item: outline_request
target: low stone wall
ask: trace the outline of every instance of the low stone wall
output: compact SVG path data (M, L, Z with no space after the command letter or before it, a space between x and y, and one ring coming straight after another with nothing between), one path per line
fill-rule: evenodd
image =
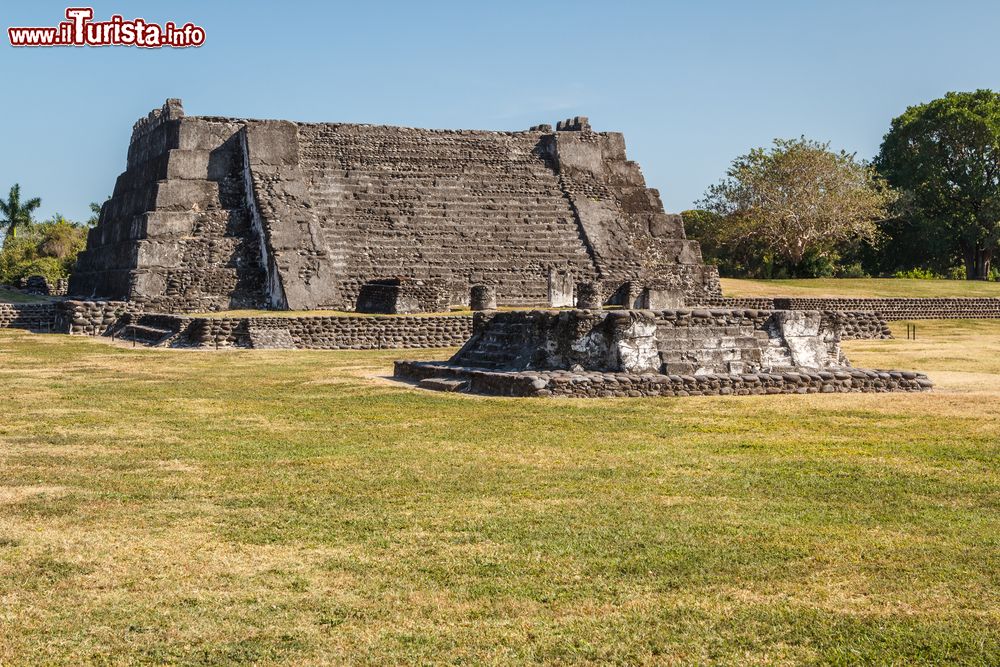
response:
M1000 318L1000 298L959 298L874 298L864 299L778 298L774 299L777 308L858 311L875 311L890 320L931 319L989 319Z
M910 371L858 369L854 368L776 373L677 375L552 371L533 371L511 372L487 371L434 362L396 361L395 377L416 381L431 378L446 378L467 382L465 390L474 393L522 397L559 397L592 398L713 395L748 395L918 391L930 390L934 385L924 374Z
M830 298L784 297L765 298L755 297L717 297L698 300L698 305L711 307L840 311L866 311L878 313L888 320L933 319L991 319L1000 318L1000 298L985 297L981 298L952 297L932 298Z
M465 343L472 333L472 317L467 315L426 317L388 316L273 317L261 318L193 318L180 338L178 343L201 347L251 347L250 330L287 329L296 349L379 349L457 347Z
M115 326L119 318L126 314L133 314L142 312L142 306L133 302L115 301L85 301L67 300L60 304L61 310L60 332L75 335L106 335Z
M45 276L39 275L33 275L19 281L17 287L26 293L47 296L63 296L67 294L68 280L62 277L51 283Z
M711 298L689 299L685 299L689 308L706 307L714 308L735 309L775 310L775 302L773 298L767 297L709 297Z
M61 311L59 303L30 303L20 304L0 303L0 328L19 328L42 332L65 332L61 327Z
M289 329L296 346L305 349L364 349L457 347L465 343L472 333L472 316L418 317L339 317L295 318L290 321Z
M822 316L825 324L838 332L840 340L892 339L893 335L886 320L879 312L823 311Z
M206 318L166 314L144 313L141 304L118 301L88 301L69 300L61 302L26 304L0 304L0 328L14 327L77 335L106 335L118 324L136 323L122 316L143 316L143 323L181 331L179 344L203 347L249 347L249 329L287 328L296 347L302 349L353 349L454 347L463 345L473 332L472 316L455 315L418 317L367 317L347 316L325 317ZM875 313L828 311L823 314L841 333L841 339L892 338L886 322ZM748 312L739 313L714 310L668 311L681 316L669 318L673 325L697 325L712 322L717 324L736 323L742 318L766 318L768 313L753 312L748 308Z
M67 301L36 304L0 304L0 328L13 327L76 335L109 335L117 328L130 325L141 325L173 330L180 333L172 343L181 346L210 347L253 347L253 333L259 337L274 328L276 341L290 341L296 349L378 349L460 347L472 335L472 315L413 316L366 316L219 318L198 317L144 312L142 306L132 301Z

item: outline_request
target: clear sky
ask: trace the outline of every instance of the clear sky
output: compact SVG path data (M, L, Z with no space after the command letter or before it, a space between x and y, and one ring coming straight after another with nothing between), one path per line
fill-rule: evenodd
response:
M650 186L659 188L668 212L689 208L739 154L779 137L808 136L871 158L892 118L907 107L953 90L1000 89L1000 2L847 1L553 2L419 2L137 1L93 2L96 20L116 13L160 23L193 21L207 29L206 45L195 49L82 48L12 49L5 32L10 25L50 26L62 20L66 2L4 2L0 54L0 195L20 181L24 195L42 197L41 218L57 212L77 220L88 217L88 203L107 197L124 165L132 122L170 97L181 97L189 114L376 123L440 128L521 129L575 115L588 115L595 129L624 131L630 157L640 163Z

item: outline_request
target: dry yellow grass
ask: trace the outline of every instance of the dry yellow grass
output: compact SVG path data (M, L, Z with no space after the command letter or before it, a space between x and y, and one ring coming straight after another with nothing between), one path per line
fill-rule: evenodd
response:
M208 664L589 663L594 664L995 663L1000 651L1000 322L920 322L917 341L851 342L847 349L856 365L926 369L939 387L928 394L585 400L515 400L427 393L369 377L387 374L397 356L446 357L448 352L192 352L119 348L84 338L0 333L0 664Z
M1000 297L1000 282L949 280L889 279L844 279L840 278L816 279L754 280L748 279L722 278L723 295L733 297L771 297L775 296L814 297L921 297Z

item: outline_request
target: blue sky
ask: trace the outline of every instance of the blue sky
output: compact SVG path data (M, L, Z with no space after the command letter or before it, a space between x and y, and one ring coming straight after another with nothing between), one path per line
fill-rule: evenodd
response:
M42 196L41 218L59 212L75 220L88 217L87 202L104 200L123 169L132 122L168 97L181 97L189 114L358 122L445 128L520 129L574 115L589 115L595 129L624 131L630 157L640 162L649 185L660 189L668 212L689 208L737 155L777 137L808 136L871 158L892 118L909 106L953 90L1000 89L996 40L1000 30L1000 2L792 2L474 2L310 2L98 1L93 4L96 20L118 13L160 23L193 21L207 29L206 45L196 49L78 48L12 49L5 32L10 25L56 25L67 4L37 0L3 5L0 74L5 98L0 106L0 194L19 181L26 196Z

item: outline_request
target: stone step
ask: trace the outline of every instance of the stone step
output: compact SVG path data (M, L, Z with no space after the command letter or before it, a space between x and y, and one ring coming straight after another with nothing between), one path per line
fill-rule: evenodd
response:
M175 334L176 332L170 329L140 324L126 324L117 331L115 335L119 338L128 341L135 340L154 345Z
M419 381L418 385L420 388L448 392L459 392L465 390L468 386L468 381L448 378L426 378Z

